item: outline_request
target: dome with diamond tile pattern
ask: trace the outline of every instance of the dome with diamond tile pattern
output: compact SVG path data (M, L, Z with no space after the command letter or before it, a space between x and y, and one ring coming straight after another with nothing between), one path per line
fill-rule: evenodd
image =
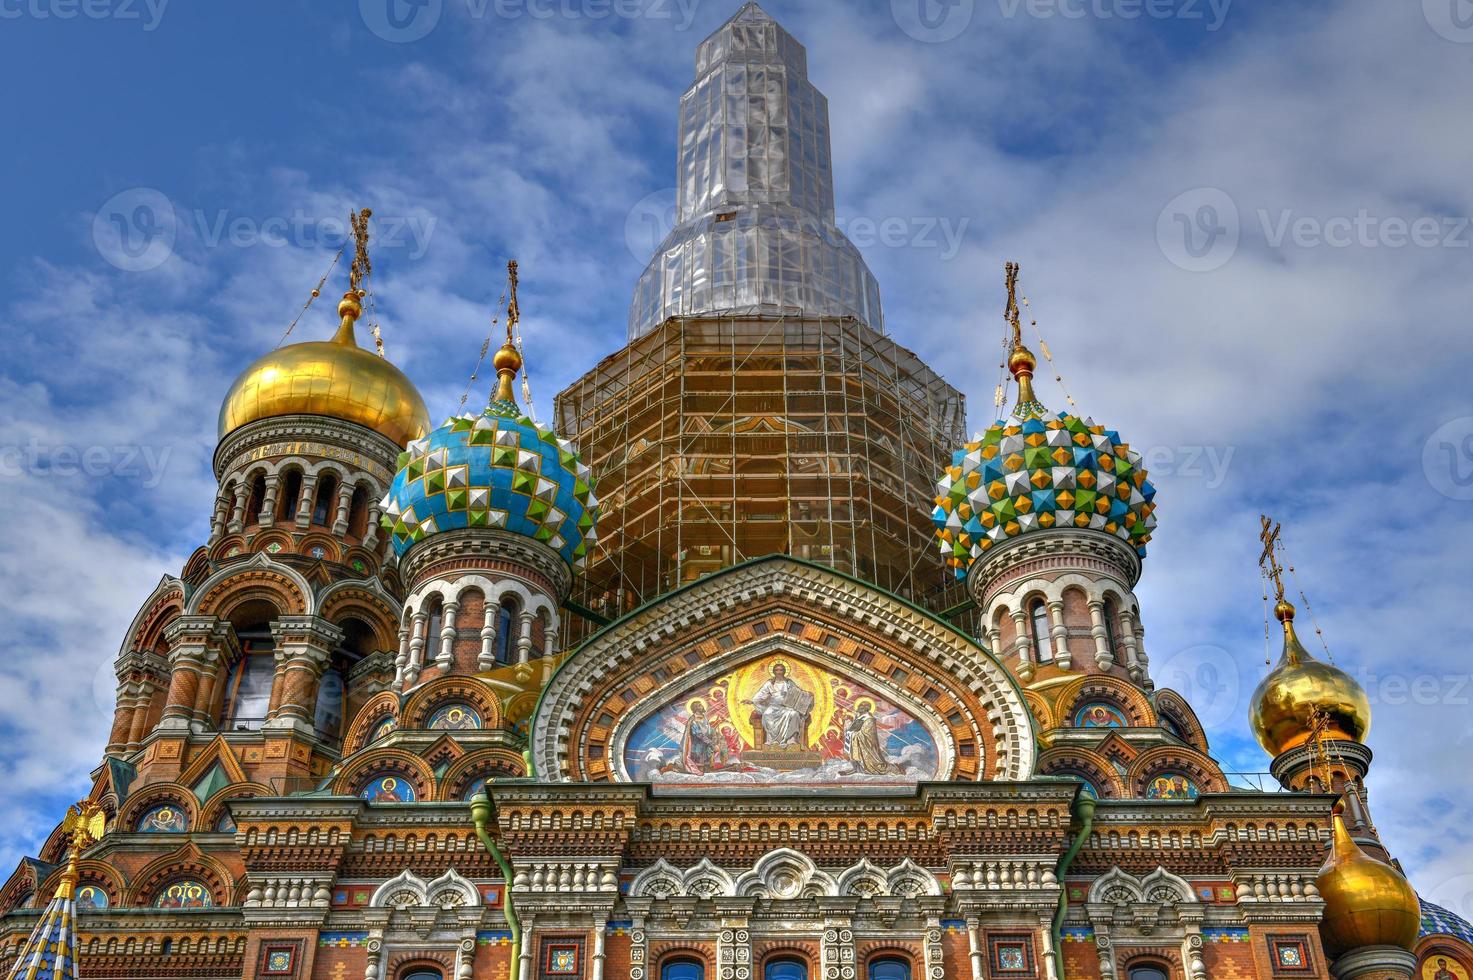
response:
M497 528L522 534L554 549L572 568L581 568L595 539L596 500L589 468L581 462L573 445L525 415L511 399L497 399L481 414L453 417L423 439L412 442L400 458L398 470L384 503L384 525L389 529L394 550L401 558L417 543L440 532L466 528Z

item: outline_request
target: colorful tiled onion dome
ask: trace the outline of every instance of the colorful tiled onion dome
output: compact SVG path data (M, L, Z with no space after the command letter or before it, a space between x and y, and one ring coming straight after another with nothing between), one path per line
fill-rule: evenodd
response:
M595 536L596 500L589 468L581 462L573 445L526 416L513 401L498 398L480 416L466 415L452 418L400 455L399 467L384 505L384 525L390 529L393 548L402 557L417 542L440 532L465 528L499 528L522 534L550 546L573 568L581 568Z
M1420 937L1443 935L1453 937L1473 945L1473 924L1450 910L1424 899L1420 899L1421 912Z
M523 362L509 334L515 323L515 265L508 342L493 360L500 379L495 397L481 415L454 416L424 438L409 443L384 503L383 525L390 530L392 545L401 558L418 542L441 532L467 528L497 528L524 535L553 548L572 568L582 568L595 538L597 500L589 467L582 463L573 444L528 417L517 405L512 383Z
M1018 402L1010 418L999 421L959 450L938 483L933 517L941 555L962 580L973 563L989 550L1019 535L1061 527L1093 529L1116 536L1129 543L1141 557L1156 525L1153 487L1138 455L1115 432L1075 415L1050 413L1036 398L1031 382L1037 359L1022 343L1012 291L1016 269L1010 266L1009 318L1014 324L1014 342L1008 365L1019 385Z

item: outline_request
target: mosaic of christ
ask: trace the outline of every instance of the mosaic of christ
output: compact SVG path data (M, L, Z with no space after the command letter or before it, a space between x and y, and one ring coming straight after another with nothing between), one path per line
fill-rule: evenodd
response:
M708 684L689 690L635 726L623 749L624 769L637 781L668 783L757 783L820 784L840 782L912 782L937 778L938 753L931 733L911 714L860 684L793 657L778 655L751 662Z

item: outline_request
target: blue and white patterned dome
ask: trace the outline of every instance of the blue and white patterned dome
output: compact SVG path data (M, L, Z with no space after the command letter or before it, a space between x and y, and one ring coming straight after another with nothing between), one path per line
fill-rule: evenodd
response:
M383 525L389 529L393 548L401 558L418 542L443 531L470 528L498 528L527 536L552 548L574 569L582 568L595 537L596 503L590 469L582 463L573 444L524 415L514 401L494 400L482 414L453 417L423 439L411 442L399 460L399 467L384 503Z

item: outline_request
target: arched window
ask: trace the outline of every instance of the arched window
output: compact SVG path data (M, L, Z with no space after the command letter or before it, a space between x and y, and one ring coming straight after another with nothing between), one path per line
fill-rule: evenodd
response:
M329 473L322 475L318 482L311 520L312 524L323 526L327 526L331 524L335 515L335 503L337 492L337 478Z
M354 490L350 501L348 535L360 539L366 536L368 523L368 510L369 494L366 486L360 485Z
M300 470L293 469L287 473L281 482L278 493L277 507L279 520L288 521L295 519L302 488L302 474Z
M869 965L868 975L870 980L911 980L911 966L906 960L895 957L884 957L872 960Z
M264 475L258 474L251 482L244 519L244 523L248 527L260 522L266 487Z
M667 961L663 964L660 975L660 980L705 980L704 965L698 960L687 958L675 958Z
M227 677L222 714L222 728L227 731L258 730L264 721L269 705L275 673L274 641L267 625L237 632L243 654L232 667Z
M807 964L797 958L785 958L770 959L765 965L763 976L764 980L807 980L808 976Z
M1150 965L1131 967L1128 974L1128 980L1169 980L1168 975L1161 967Z
M440 971L432 969L417 968L401 976L401 980L443 980L443 976Z
M1055 658L1051 636L1047 605L1041 597L1030 602L1029 611L1031 634L1037 662L1042 663L1050 662Z
M430 665L438 654L441 641L441 632L443 628L443 605L440 597L436 595L429 598L424 639L423 658L424 664Z
M502 600L499 608L495 647L495 660L501 664L510 664L515 660L518 638L514 635L517 627L518 615L518 604L514 598L508 597Z

